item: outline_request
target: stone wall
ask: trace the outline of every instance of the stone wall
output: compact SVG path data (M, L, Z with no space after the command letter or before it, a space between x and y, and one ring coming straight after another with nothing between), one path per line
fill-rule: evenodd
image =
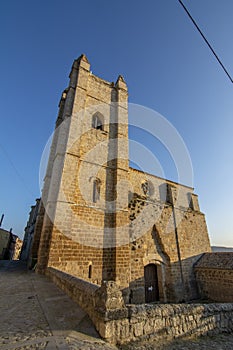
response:
M112 334L112 322L116 322L116 328L122 327L122 324L128 324L127 320L128 312L123 299L121 292L114 281L102 282L101 287L80 279L68 274L51 267L46 270L46 274L51 278L54 283L66 293L86 311L94 324L101 337L112 343L118 343L118 333L114 331ZM123 336L122 339L126 339ZM121 342L120 337L119 342Z
M56 130L54 135L42 197L45 213L41 215L42 220L38 220L33 248L33 253L37 261L37 272L45 273L47 266L54 267L100 285L102 280L116 280L123 288L127 288L129 281L129 258L128 210L128 180L128 144L127 140L128 134L127 87L122 77L117 78L116 83L110 83L93 75L90 70L90 64L84 55L74 62L71 72L69 86L62 95ZM101 128L93 128L93 119L95 115L101 116L102 120ZM98 180L99 185L98 194L98 199L94 199L94 183ZM40 239L39 246L36 242ZM116 184L120 184L118 190Z
M74 300L80 305L82 305L82 308L88 313L91 318L93 317L94 307L94 294L99 288L99 286L85 281L63 272L50 267L47 269L46 274L51 278L53 282L57 285L64 291Z
M31 249L31 246L33 241L33 237L35 229L35 226L37 218L39 211L40 203L40 199L36 199L36 204L32 206L29 214L29 218L27 224L25 228L25 232L24 236L23 243L20 255L20 260L28 261L26 260L28 260Z
M200 296L204 299L206 299L218 302L233 302L233 253L228 253L222 252L220 253L214 253L204 254L195 266L195 272L199 290Z
M1 228L0 229L0 258L1 260L5 258L5 254L7 251L9 246L10 232Z
M125 305L123 301L122 295L115 282L109 282L103 283L101 287L79 279L52 268L48 268L47 273L57 285L61 288L88 313L95 325L102 338L112 343L119 343L120 344L141 339L158 339L163 338L168 340L189 335L199 336L207 334L211 335L223 332L233 332L233 304L154 304L132 305Z
M130 183L134 192L131 195L129 206L129 216L131 223L130 230L131 252L131 278L130 282L131 296L132 303L141 303L145 302L144 273L144 268L149 264L154 264L157 266L158 278L159 296L158 300L164 302L179 302L197 299L198 295L193 266L200 257L202 253L211 251L207 228L204 215L199 208L197 196L193 194L193 188L185 186L130 168Z
M169 339L193 335L198 336L207 334L210 335L216 334L222 332L232 332L233 328L233 324L232 320L233 314L233 304L159 304L155 305L151 304L146 304L144 305L137 305L127 306L129 312L128 316L129 324L129 332L128 339L135 340L142 338L146 339L151 338L158 338Z

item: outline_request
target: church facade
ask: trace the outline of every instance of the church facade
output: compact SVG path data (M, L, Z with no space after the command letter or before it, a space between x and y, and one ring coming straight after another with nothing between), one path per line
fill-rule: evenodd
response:
M128 137L128 95L127 86L122 76L118 77L116 83L110 83L92 74L88 60L84 54L74 61L71 71L69 86L62 94L48 164L30 257L30 266L36 265L37 272L44 273L49 266L101 286L102 281L115 281L121 290L126 303L173 302L189 301L198 298L198 293L194 271L194 266L203 254L211 251L205 218L199 207L198 198L193 192L192 188L131 168L129 164Z

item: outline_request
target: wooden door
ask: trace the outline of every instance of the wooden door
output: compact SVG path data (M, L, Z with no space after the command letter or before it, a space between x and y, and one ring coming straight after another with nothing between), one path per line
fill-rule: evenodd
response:
M157 269L157 265L153 264L150 264L144 267L145 291L145 302L147 303L154 302L159 300L158 278Z

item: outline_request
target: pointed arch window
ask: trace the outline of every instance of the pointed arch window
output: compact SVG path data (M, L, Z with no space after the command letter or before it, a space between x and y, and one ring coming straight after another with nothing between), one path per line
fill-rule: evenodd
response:
M104 130L103 125L104 127L104 118L102 114L98 112L94 114L92 118L92 127L96 129L104 131L102 130Z
M100 188L101 182L97 177L95 180L94 178L93 185L93 202L96 203L100 200Z

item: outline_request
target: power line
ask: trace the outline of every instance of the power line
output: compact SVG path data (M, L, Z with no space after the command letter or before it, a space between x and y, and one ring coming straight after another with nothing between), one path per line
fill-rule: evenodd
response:
M230 80L232 84L233 82L233 80L225 67L209 42L201 30L196 22L193 18L190 13L181 0L178 0L189 17L200 34L209 48L212 52L222 68Z

